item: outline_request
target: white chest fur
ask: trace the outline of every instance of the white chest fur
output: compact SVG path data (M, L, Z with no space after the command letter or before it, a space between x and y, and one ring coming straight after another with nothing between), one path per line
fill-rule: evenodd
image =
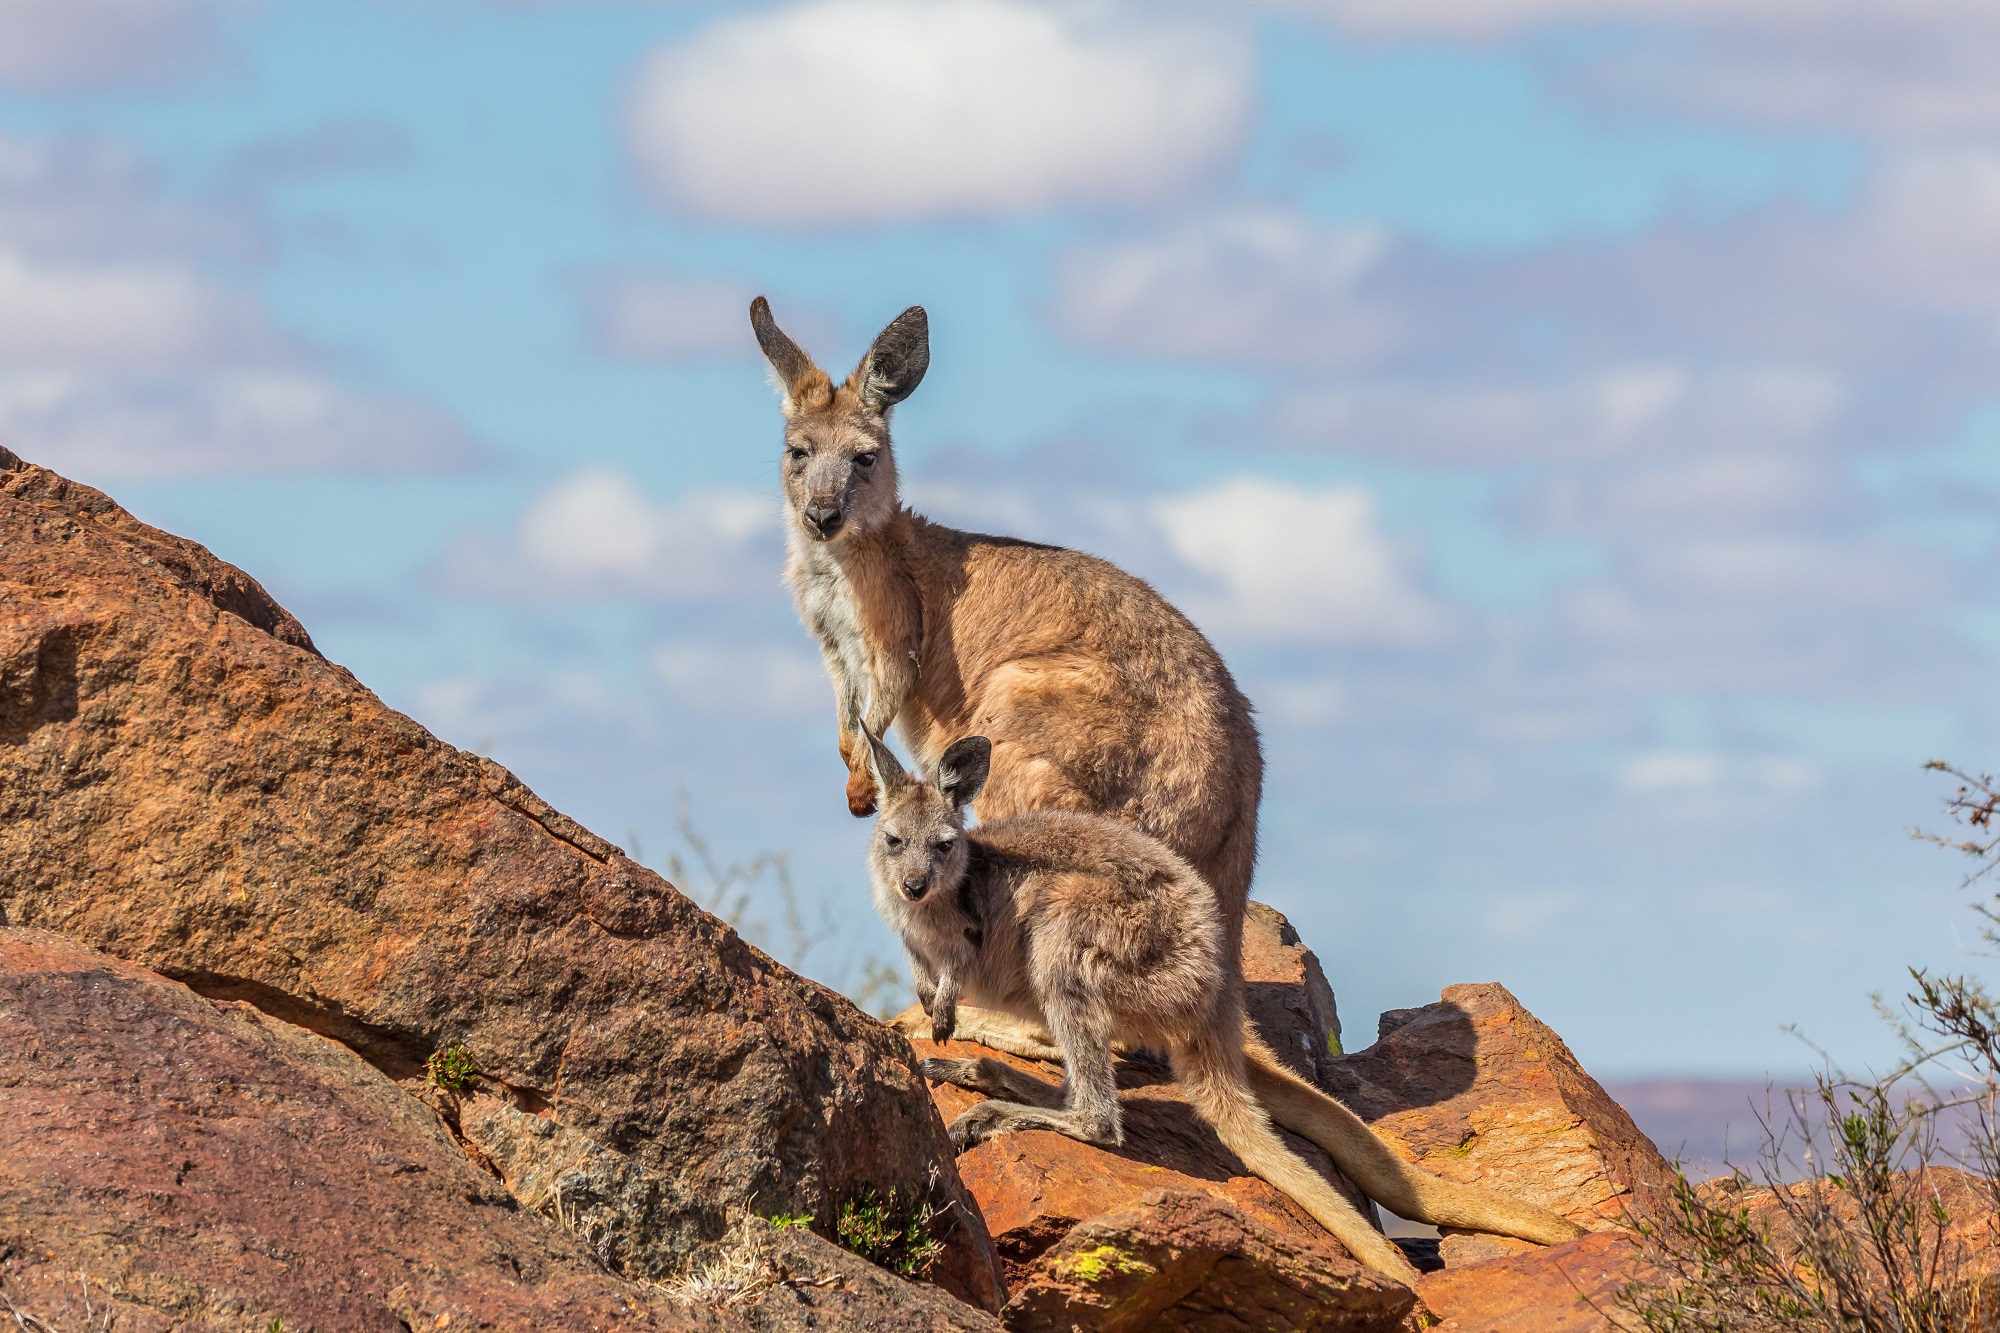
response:
M790 577L796 607L806 628L816 636L839 665L845 688L853 697L842 701L846 707L864 707L872 686L871 663L873 656L863 635L851 581L832 550L793 531L788 534Z

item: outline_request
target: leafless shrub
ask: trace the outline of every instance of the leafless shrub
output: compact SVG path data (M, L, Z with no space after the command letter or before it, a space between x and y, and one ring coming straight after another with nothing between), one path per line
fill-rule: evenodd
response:
M789 857L781 851L767 851L741 862L725 862L693 824L688 796L682 792L677 801L675 832L685 849L668 852L663 874L705 909L724 920L742 936L798 974L818 976L876 1017L888 1018L910 1003L909 985L901 967L875 953L838 952L844 928L827 895L808 907L793 881ZM635 833L629 850L634 861L645 861Z
M1764 1118L1756 1181L1746 1172L1696 1188L1681 1174L1639 1228L1651 1274L1620 1293L1624 1322L1653 1333L1990 1333L2000 1326L2000 1007L1977 978L1911 969L1913 988L1898 1009L1876 1002L1904 1046L1903 1061L1879 1078L1854 1079L1829 1068L1809 1091L1789 1096L1783 1116ZM2000 799L1991 776L1972 777L1935 760L1927 768L1955 776L1963 785L1945 802L1948 814L1977 833L1957 839L1916 831L1916 835L1979 860L1967 883L1985 876L2000 859L2000 836L1990 836ZM1979 907L1986 943L2000 947L2000 901Z

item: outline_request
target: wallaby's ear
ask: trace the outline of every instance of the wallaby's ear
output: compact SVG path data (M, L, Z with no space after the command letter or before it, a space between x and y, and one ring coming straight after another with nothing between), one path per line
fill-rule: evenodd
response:
M890 323L877 338L855 372L854 379L862 404L880 416L915 391L926 374L929 361L927 312L920 306L911 306Z
M939 763L936 782L939 789L955 806L962 807L974 802L986 783L989 775L992 746L987 737L969 736L956 741L946 750Z
M906 771L891 749L869 729L865 721L859 721L859 726L870 747L871 764L875 778L885 795L895 788L907 784L910 780Z
M817 371L810 357L776 325L766 298L760 295L754 299L750 307L751 324L760 347L779 380L788 401L796 398L801 384Z

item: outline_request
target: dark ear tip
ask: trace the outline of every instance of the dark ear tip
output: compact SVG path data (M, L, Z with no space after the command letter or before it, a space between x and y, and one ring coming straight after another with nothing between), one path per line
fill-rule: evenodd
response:
M749 308L751 318L754 323L770 319L771 315L769 303L764 296L758 295L752 301Z

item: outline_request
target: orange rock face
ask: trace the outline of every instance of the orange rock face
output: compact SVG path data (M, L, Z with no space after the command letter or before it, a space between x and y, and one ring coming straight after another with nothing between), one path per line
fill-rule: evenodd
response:
M0 452L0 924L46 928L342 1043L394 1078L411 1076L446 1043L464 1042L478 1063L492 1113L464 1118L458 1129L532 1209L560 1191L564 1213L615 1272L663 1277L722 1235L732 1212L811 1214L830 1233L843 1202L865 1191L935 1205L953 1222L938 1280L989 1308L1003 1296L996 1258L904 1042L835 994L780 967L654 874L549 807L500 766L442 743L315 653L304 631L251 580L198 547L140 524L102 495Z
M1006 1266L1013 1297L1005 1317L1017 1329L1067 1329L1064 1318L1085 1328L1170 1327L1220 1298L1216 1284L1226 1283L1240 1305L1315 1311L1316 1322L1257 1324L1253 1327L1393 1328L1412 1303L1404 1289L1365 1270L1299 1206L1245 1169L1193 1112L1162 1066L1130 1059L1119 1064L1126 1143L1114 1152L1043 1130L1009 1134L984 1142L957 1158L962 1180L977 1198ZM1088 1299L1062 1257L1081 1246L1119 1245L1149 1255L1143 1308L1164 1323L1124 1324L1123 1285L1092 1289ZM1188 1260L1168 1263L1152 1250L1176 1232L1179 1222L1139 1222L1164 1199L1216 1201L1208 1211L1177 1213L1175 1217L1228 1218L1219 1233L1238 1237L1231 1248L1188 1241ZM997 1058L1052 1082L1059 1071L959 1041L939 1047L918 1039L917 1054ZM932 1092L947 1121L984 1097L944 1084ZM1331 1179L1339 1180L1323 1152L1288 1134L1286 1142ZM1317 1276L1300 1287L1301 1265ZM1129 1245L1116 1239L1122 1228L1133 1232ZM1213 1279L1189 1276L1219 1266ZM1073 1311L1065 1302L1072 1296L1084 1303Z
M1142 1330L1270 1330L1274 1333L1327 1333L1397 1328L1413 1307L1409 1292L1345 1265L1329 1264L1322 1244L1301 1244L1298 1234L1265 1226L1213 1193L1159 1189L1137 1197L1130 1208L1101 1214L1074 1227L1024 1275L1006 1312L1010 1329L1086 1330L1090 1333L1138 1333Z
M1419 1281L1418 1293L1425 1306L1442 1321L1430 1333L1611 1333L1620 1327L1616 1295L1642 1270L1637 1247L1627 1234L1606 1230L1564 1244L1427 1275Z
M1646 1206L1647 1194L1670 1179L1670 1166L1622 1108L1584 1071L1559 1037L1524 1008L1503 986L1489 984L1448 986L1437 1004L1383 1014L1380 1039L1365 1051L1335 1060L1326 1086L1373 1127L1402 1157L1445 1179L1488 1186L1550 1209L1589 1229L1608 1227Z

